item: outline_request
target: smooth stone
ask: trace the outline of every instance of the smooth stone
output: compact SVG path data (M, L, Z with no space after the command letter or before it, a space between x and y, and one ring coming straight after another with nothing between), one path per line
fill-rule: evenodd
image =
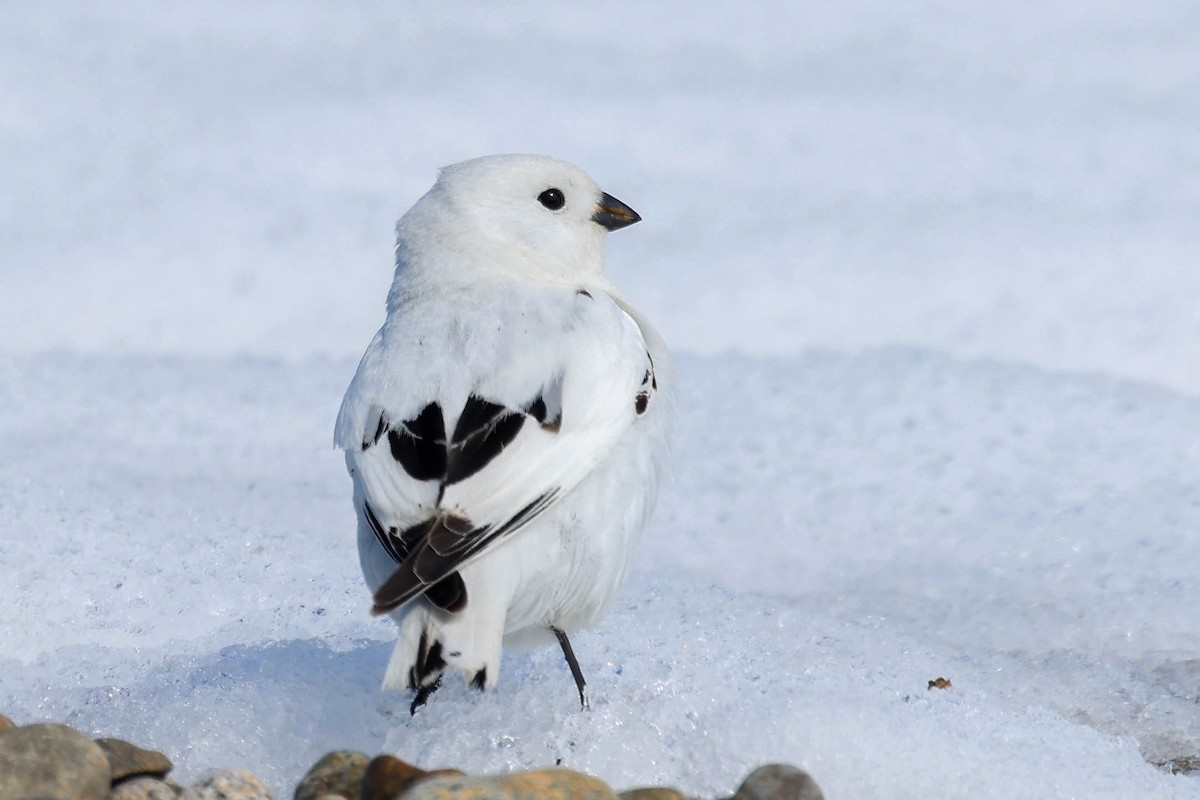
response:
M108 760L99 746L84 734L64 725L43 723L9 729L0 734L0 798L27 798L46 797L61 800L107 800L111 783Z
M173 767L172 763L163 753L142 748L123 740L112 738L102 738L94 740L105 753L109 761L113 784L128 778L136 776L165 777Z
M11 719L0 713L0 733L17 727L15 723Z
M753 771L745 780L734 796L732 800L824 800L824 796L815 781L803 770L787 764L767 764Z
M362 780L360 800L392 800L408 791L413 785L430 777L443 776L462 776L462 772L454 769L424 770L393 756L385 754L372 759L367 766Z
M687 800L686 796L677 790L669 787L642 787L620 792L618 796L619 800Z
M300 781L294 793L294 800L319 800L322 795L332 795L339 796L346 800L353 800L359 797L364 777L370 757L364 753L353 751L341 750L328 753L315 763Z
M609 786L594 777L566 769L547 769L499 776L452 776L432 777L421 781L403 795L403 800L616 800L617 796Z
M181 789L156 777L144 776L137 776L125 780L113 787L109 800L177 800Z
M250 773L243 770L218 770L210 773L201 780L189 787L180 795L179 800L275 800L274 796L262 782Z

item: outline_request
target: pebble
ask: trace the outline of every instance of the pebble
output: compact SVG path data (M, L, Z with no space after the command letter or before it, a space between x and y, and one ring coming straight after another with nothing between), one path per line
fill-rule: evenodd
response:
M109 800L177 800L181 790L176 786L158 778L145 776L139 776L125 780L113 787Z
M445 776L463 776L462 771L451 769L443 769L428 771L421 769L393 756L385 754L377 757L368 764L362 781L361 800L390 800L404 794L416 783L430 777Z
M404 800L616 800L616 793L604 783L589 775L565 769L548 769L498 776L439 776L422 780L403 795Z
M87 736L69 727L51 723L43 723L8 729L0 734L0 798L46 797L61 800L107 800L111 783L108 761L103 751Z
M11 719L0 713L0 733L16 727L15 723L13 723Z
M1154 765L1166 770L1172 774L1193 774L1200 773L1200 756L1193 755L1191 756L1180 756L1168 760L1154 763Z
M787 764L767 764L753 771L745 780L734 796L732 800L824 800L824 796L814 780L803 770Z
M618 794L618 800L687 800L686 796L674 788L664 787L644 787L623 791Z
M179 800L275 800L273 795L262 782L248 772L241 770L219 770L210 773L200 781L189 787L179 796Z
M95 741L105 753L109 761L112 783L117 783L127 778L138 776L165 777L173 767L172 762L163 754L156 751L144 749L120 739L110 738L100 738Z
M356 751L341 750L327 753L304 776L295 790L294 800L319 800L323 796L339 796L345 800L358 800L370 757L366 754Z

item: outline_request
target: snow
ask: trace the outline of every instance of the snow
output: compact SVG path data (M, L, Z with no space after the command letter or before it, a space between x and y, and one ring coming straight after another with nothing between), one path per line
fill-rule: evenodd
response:
M214 766L249 767L283 795L326 749L388 750L421 764L497 771L563 762L623 787L663 781L708 798L728 793L755 764L780 759L808 768L830 797L1200 797L1200 780L1148 764L1200 754L1200 359L1199 56L1194 45L1200 10L1194 3L727 4L709 1L681 16L673 4L441 6L283 4L15 3L0 38L0 405L0 710L20 722L51 718L167 751L185 781ZM505 150L544 152L575 160L646 219L609 240L613 275L678 351L682 405L673 475L644 541L637 573L601 627L572 638L591 687L592 710L582 714L558 652L508 653L497 692L481 697L452 681L413 719L405 698L376 691L390 648L390 624L370 618L356 559L349 479L329 443L334 415L357 358L382 318L393 222L446 162Z

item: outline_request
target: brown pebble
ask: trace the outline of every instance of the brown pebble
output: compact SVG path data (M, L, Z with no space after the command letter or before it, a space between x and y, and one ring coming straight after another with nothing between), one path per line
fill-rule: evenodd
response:
M547 769L499 776L453 776L431 777L414 786L403 796L403 800L615 800L617 796L611 788L594 777L566 769Z
M294 800L319 800L322 795L340 796L346 800L357 800L360 794L364 776L370 757L363 752L340 750L328 753L315 763L300 781L294 793Z
M391 755L384 754L376 757L367 765L362 784L361 800L390 800L404 793L416 783L431 777L444 776L462 776L463 772L453 769L423 770Z
M617 795L619 800L687 800L686 796L677 790L669 787L642 787L621 792Z
M13 728L17 727L11 719L0 713L0 733Z
M1165 770L1172 774L1183 774L1188 775L1200 773L1200 756L1194 755L1180 756L1163 761L1155 762L1155 766Z
M824 800L823 794L812 777L799 768L786 764L767 764L753 771L744 781L732 800Z
M939 677L929 681L926 689L931 690L934 688L943 689L949 689L952 685L951 680L943 677Z
M127 778L136 776L165 777L173 767L172 762L162 753L142 748L123 740L112 738L101 738L94 741L104 751L108 759L114 785Z
M158 778L146 776L137 776L126 780L113 787L109 800L176 800L182 790L176 786Z
M102 750L86 735L67 726L50 723L42 723L9 729L0 734L0 798L57 798L61 800L106 800L111 784L108 762Z

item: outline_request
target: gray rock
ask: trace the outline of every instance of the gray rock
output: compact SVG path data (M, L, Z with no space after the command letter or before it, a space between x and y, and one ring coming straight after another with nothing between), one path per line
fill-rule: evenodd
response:
M242 770L220 770L209 773L205 778L189 787L180 795L179 800L275 800L274 796L261 781L251 774Z
M104 800L108 797L111 781L108 761L103 751L89 737L67 726L46 723L13 728L0 733L0 799L46 797L61 800Z
M321 796L335 795L350 800L357 800L360 794L364 775L371 757L359 751L332 751L321 758L304 776L295 790L294 800L318 800Z
M144 749L123 740L111 738L102 738L95 740L108 757L113 784L130 777L137 776L165 777L173 766L172 762L160 752Z
M145 776L140 776L125 780L114 786L108 800L177 800L181 790L174 785L158 778Z
M803 770L787 764L767 764L753 771L744 781L732 800L824 800L824 796L814 780Z

